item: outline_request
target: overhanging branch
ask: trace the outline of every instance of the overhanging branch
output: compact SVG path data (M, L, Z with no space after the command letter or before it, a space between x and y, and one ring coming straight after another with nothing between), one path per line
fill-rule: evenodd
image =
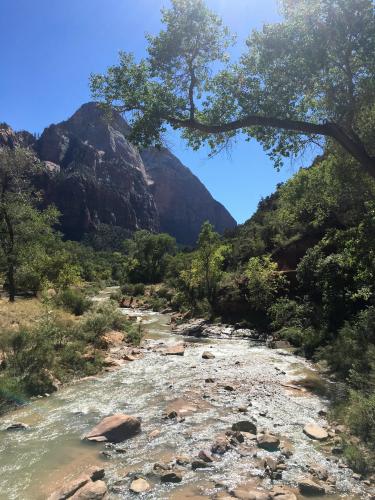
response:
M334 123L328 122L321 124L316 124L308 122L286 119L253 115L247 116L227 123L214 125L202 123L194 119L180 119L172 117L163 118L173 126L180 128L186 128L199 131L208 134L219 134L256 126L267 128L272 128L297 132L309 135L320 135L333 138L352 156L359 162L369 175L375 178L375 158L370 156L366 151L363 144L354 140L338 125Z

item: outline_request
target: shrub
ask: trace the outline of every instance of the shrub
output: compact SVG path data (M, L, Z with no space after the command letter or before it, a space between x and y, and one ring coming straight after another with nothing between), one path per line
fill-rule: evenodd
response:
M18 377L13 376L7 372L0 374L0 415L6 411L12 406L21 404L24 402L25 396L22 386Z
M299 348L299 351L307 357L307 358L311 358L315 353L318 348L324 343L325 332L317 330L312 327L303 328L293 326L289 327L284 327L278 332L281 338L289 341L293 345Z
M61 350L59 358L59 365L60 371L57 372L57 376L63 380L69 377L70 374L74 376L88 376L99 372L103 364L102 361L102 357L99 353L95 352L91 355L87 357L82 355L85 349L85 344L82 342L74 342L67 345Z
M165 299L169 302L172 298L174 294L173 293L169 288L165 286L162 286L155 292L158 297Z
M373 448L375 445L375 393L368 396L355 391L351 391L349 402L347 409L347 414L346 419L353 433L357 435L366 442L368 442Z
M82 325L82 329L85 334L86 339L97 347L104 347L102 343L102 338L104 334L112 330L123 331L129 323L124 316L112 302L99 305L87 315L86 319Z
M127 341L131 343L133 345L138 346L141 344L142 340L144 334L142 324L140 323L136 323L132 325L128 331L127 336Z
M308 326L310 322L309 319L312 314L311 307L306 303L300 303L295 300L292 300L286 297L282 297L278 299L269 307L268 311L271 321L271 327L276 331L286 327L291 327L302 328Z
M83 293L78 290L67 288L67 289L60 291L55 300L57 305L63 307L63 308L77 316L84 314L92 305L92 301L84 296Z
M145 291L145 285L142 283L137 283L133 284L129 283L125 283L121 288L121 292L125 295L136 296L144 295Z
M350 468L356 472L362 474L366 474L370 469L369 457L364 453L364 450L352 444L345 444L343 454Z
M119 302L121 300L122 296L122 292L120 290L116 290L110 294L110 300L117 302Z
M148 298L147 302L149 307L154 311L160 311L164 309L168 306L168 302L166 298L164 298L156 296L153 296Z

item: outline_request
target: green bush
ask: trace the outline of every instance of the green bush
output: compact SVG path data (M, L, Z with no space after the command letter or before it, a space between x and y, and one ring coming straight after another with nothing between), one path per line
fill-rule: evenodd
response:
M173 293L169 288L165 286L162 286L156 290L155 294L160 298L167 299L165 300L170 301L172 298L174 294Z
M366 474L370 470L369 455L364 453L364 450L352 444L347 444L344 446L344 450L343 454L350 468L354 471L361 474Z
M59 370L56 375L62 380L69 379L71 375L73 376L86 376L93 375L99 372L103 365L101 354L96 352L87 357L82 355L85 349L85 344L82 342L73 342L64 347L59 354Z
M0 415L15 405L19 405L23 403L25 399L25 394L20 381L18 377L12 376L9 372L5 371L6 372L0 374Z
M104 347L102 340L103 335L111 330L124 331L129 323L114 303L104 303L97 306L94 310L90 311L82 325L82 329L85 335L86 340L93 343L97 347Z
M145 291L145 285L142 283L137 283L133 284L129 283L125 283L121 288L121 292L125 295L134 296L139 296L144 295Z
M92 305L92 301L84 296L83 293L78 290L69 288L61 291L59 293L56 297L55 301L57 305L63 308L77 316L84 314Z
M352 431L355 434L374 448L375 448L375 394L367 395L362 394L356 391L351 391L350 396L349 403L347 407L347 411L346 420Z
M127 333L127 341L133 345L138 346L141 344L144 335L143 328L141 323L132 324Z
M281 297L274 302L269 308L268 311L271 321L271 326L273 330L277 331L285 327L303 328L309 325L309 319L312 314L309 304L305 303L301 303L286 297Z
M309 358L313 357L316 351L324 342L324 331L317 330L312 327L302 328L293 326L281 328L278 333L280 337L290 342L294 346L299 348L299 352Z
M286 327L281 328L278 333L280 337L281 338L289 342L294 346L297 347L301 347L303 344L303 332L300 327L290 326L284 326Z
M161 311L167 307L168 306L168 302L166 298L164 298L156 296L153 296L148 298L147 303L150 308L154 311Z

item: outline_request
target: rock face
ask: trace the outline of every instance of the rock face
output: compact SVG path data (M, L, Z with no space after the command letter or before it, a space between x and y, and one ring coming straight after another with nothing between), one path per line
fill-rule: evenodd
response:
M170 151L151 149L140 152L127 139L131 128L117 112L109 113L95 103L85 103L68 120L47 127L38 140L27 132L15 132L5 124L0 125L0 147L24 146L32 148L45 166L45 171L40 180L40 187L44 192L45 204L55 204L61 213L61 230L68 239L80 240L85 233L94 232L103 224L116 228L120 241L137 229L167 232L176 238L180 244L195 244L202 223L208 219L219 232L235 227L236 223L224 207L214 200L202 183Z
M34 146L40 159L46 162L48 170L42 184L44 189L47 203L55 203L62 214L61 223L64 234L71 239L79 240L84 233L95 230L100 223L123 228L130 232L139 229L159 231L159 218L153 197L149 189L147 178L141 158L136 148L125 139L130 129L119 114L108 115L93 102L84 105L68 120L56 125L52 125L45 130Z
M227 229L231 229L236 226L236 222L222 205L215 200L195 175L186 167L167 149L158 150L154 149L149 149L141 152L141 156L147 173L152 182L151 188L160 217L160 230L174 236L180 243L189 244L195 243L202 224L208 219L219 233L223 233Z

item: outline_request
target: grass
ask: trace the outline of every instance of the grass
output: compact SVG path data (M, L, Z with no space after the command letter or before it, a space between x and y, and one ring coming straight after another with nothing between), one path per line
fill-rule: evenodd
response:
M20 325L29 326L33 324L36 320L42 316L45 310L45 305L36 298L25 299L17 299L14 303L10 303L7 299L0 299L0 332L5 330L14 329L18 329Z

